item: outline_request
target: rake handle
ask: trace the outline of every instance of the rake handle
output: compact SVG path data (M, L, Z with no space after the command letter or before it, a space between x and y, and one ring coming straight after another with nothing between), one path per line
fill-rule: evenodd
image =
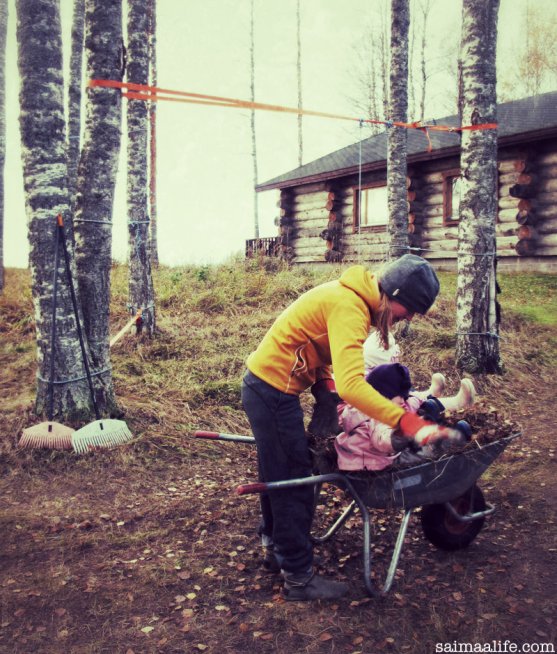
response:
M71 271L69 256L65 239L64 226L62 215L59 213L57 227L60 232L65 262L66 272L76 323L77 332L84 366L93 406L95 413L96 419L100 421L100 415L97 403L95 397L91 374L87 357L79 315L76 296Z
M194 438L201 438L206 439L248 443L252 444L255 443L255 439L253 437L249 436L208 431L198 430L194 432Z
M55 361L54 357L55 349L56 327L57 294L58 282L59 246L59 231L57 222L54 234L55 239L54 253L53 288L51 327L50 335L49 390L48 419L52 421L54 409L54 383Z

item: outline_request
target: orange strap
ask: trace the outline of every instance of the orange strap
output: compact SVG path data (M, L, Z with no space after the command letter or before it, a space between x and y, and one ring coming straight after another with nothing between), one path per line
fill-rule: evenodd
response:
M497 129L497 123L489 123L456 127L440 125L423 125L418 121L410 123L370 119L362 119L344 115L323 112L248 101L226 97L180 91L128 82L121 82L114 80L104 80L94 79L89 82L89 87L117 88L123 91L122 95L128 99L148 101L169 101L226 107L264 110L335 119L354 121L371 124L381 124L390 127L394 126L424 131L431 146L428 130L445 131L451 132L467 130Z

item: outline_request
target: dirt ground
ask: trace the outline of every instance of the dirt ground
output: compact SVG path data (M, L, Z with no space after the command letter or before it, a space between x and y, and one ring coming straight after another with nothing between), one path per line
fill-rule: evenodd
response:
M341 602L291 603L282 600L280 577L263 572L257 532L258 497L235 495L236 485L256 480L256 450L251 445L195 440L191 434L195 428L238 432L246 428L237 388L245 358L276 313L278 304L290 301L301 275L243 273L227 268L217 272L168 272L166 286L160 280L161 332L151 343L123 339L114 355L116 393L135 439L128 445L80 456L70 453L15 449L23 428L38 423L31 411L35 388L35 350L31 302L25 279L1 300L0 343L0 499L0 651L9 654L167 654L194 652L242 654L246 652L373 654L377 653L428 654L439 651L506 651L496 643L512 642L521 651L553 652L556 641L557 553L556 507L557 493L553 408L555 394L554 329L509 316L503 341L506 374L474 380L482 398L511 413L523 432L480 478L479 485L496 510L469 548L450 553L435 548L422 534L418 511L413 515L392 589L382 600L367 597L363 577L361 520L356 514L333 540L316 548L319 572L348 581L351 591ZM427 383L432 370L447 370L454 388L452 305L443 299L403 354L420 385ZM380 581L385 577L400 517L396 511L373 511L373 572ZM320 522L330 518L345 501L342 492L329 488L318 513ZM127 273L123 268L115 303L116 308L125 306ZM530 297L532 281L528 282L525 304L545 306ZM540 301L552 296L545 280Z
M556 556L555 517L556 482L555 451L545 417L520 403L523 433L486 472L480 483L487 499L498 506L475 541L465 550L449 553L434 548L422 535L417 516L412 519L393 589L380 601L366 596L362 573L360 521L356 515L332 542L317 548L321 572L349 581L351 589L347 598L334 603L288 603L281 599L279 577L263 573L257 536L257 498L233 494L236 484L255 479L254 449L249 445L200 441L182 435L192 455L186 460L168 453L142 462L140 453L126 450L97 452L76 461L71 455L47 455L36 451L18 467L3 466L0 492L3 504L0 585L1 600L0 651L12 653L43 652L208 652L433 652L446 643L486 643L509 640L518 644L555 643ZM397 513L374 511L373 569L384 577L396 533ZM552 406L551 385L545 385L536 396L537 406ZM340 491L330 491L324 513L343 502ZM21 415L21 426L33 418Z

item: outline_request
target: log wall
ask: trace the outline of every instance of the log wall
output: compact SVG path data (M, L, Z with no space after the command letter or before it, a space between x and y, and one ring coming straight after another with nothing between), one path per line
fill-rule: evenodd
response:
M278 219L281 256L295 263L353 262L382 261L386 259L389 238L386 228L364 228L358 231L354 224L354 193L358 186L357 175L330 181L281 190ZM527 147L500 148L498 167L498 212L496 230L498 255L502 260L529 257L538 262L545 257L557 257L557 138L536 144L532 143ZM458 157L411 164L408 175L408 213L410 244L416 253L440 262L456 260L458 245L458 224L446 224L443 215L443 172L459 167ZM385 180L385 170L362 175L362 187Z

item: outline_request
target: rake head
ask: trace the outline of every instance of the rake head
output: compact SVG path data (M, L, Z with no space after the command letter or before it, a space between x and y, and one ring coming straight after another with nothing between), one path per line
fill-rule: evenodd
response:
M127 425L124 421L112 419L101 419L91 423L74 432L71 441L71 445L75 453L83 453L100 448L109 448L117 446L130 441L133 437Z
M18 443L18 448L38 448L47 449L68 450L72 449L72 436L75 431L71 428L56 422L48 421L24 429L21 438Z

